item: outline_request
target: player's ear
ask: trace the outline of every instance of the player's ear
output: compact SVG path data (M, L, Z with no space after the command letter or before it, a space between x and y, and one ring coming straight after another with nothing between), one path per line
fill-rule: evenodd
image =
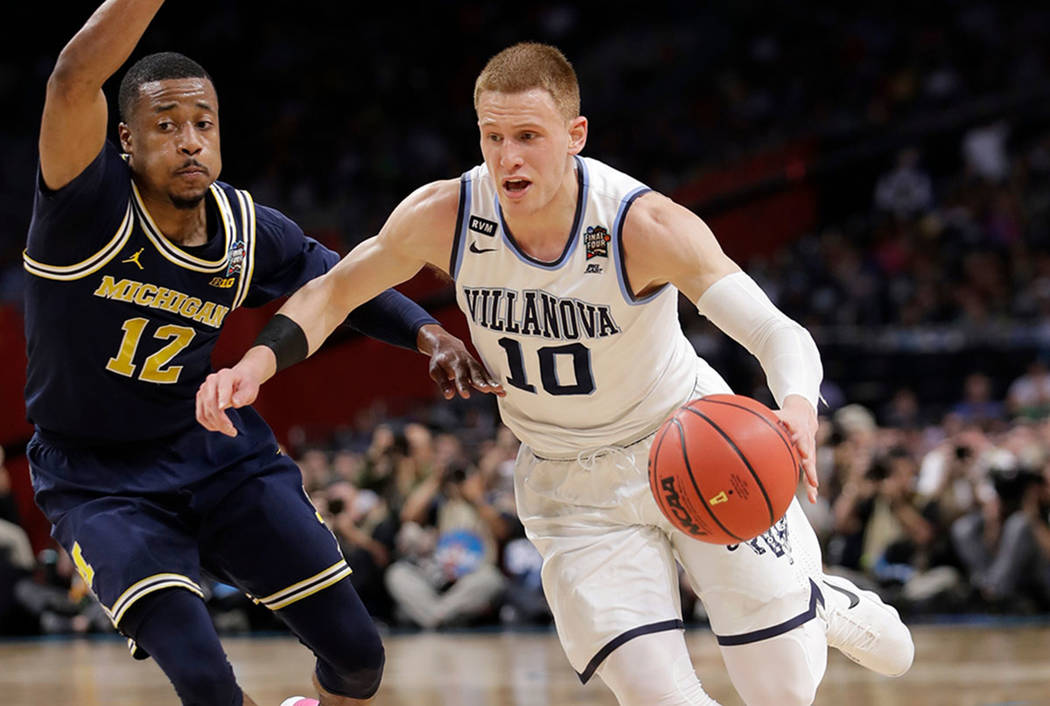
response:
M125 122L120 122L118 125L118 135L122 152L128 154L132 154L132 138L130 129Z
M578 116L569 122L569 134L570 138L569 145L569 154L575 155L580 153L583 149L586 143L588 128L588 122L585 116Z

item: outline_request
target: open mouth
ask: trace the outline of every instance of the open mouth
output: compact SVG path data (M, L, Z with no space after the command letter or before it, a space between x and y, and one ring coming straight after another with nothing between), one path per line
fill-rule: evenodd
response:
M509 195L518 196L524 193L531 184L529 180L522 178L511 178L503 180L503 188Z

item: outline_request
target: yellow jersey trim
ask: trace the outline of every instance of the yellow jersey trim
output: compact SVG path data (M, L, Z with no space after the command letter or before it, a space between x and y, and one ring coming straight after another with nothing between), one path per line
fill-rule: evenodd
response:
M249 291L254 271L256 236L256 209L252 198L247 191L236 190L242 217L241 221L245 247L245 252L238 289L231 309L235 309L242 305Z
M271 610L278 610L328 587L352 573L350 567L344 560L340 560L323 571L263 598L256 599L257 603L261 603Z
M219 260L211 261L196 257L184 251L162 235L145 206L137 187L132 180L133 194L137 213L147 238L166 259L184 268L199 272L214 273L223 270L227 265L232 227L226 215L229 211L229 203L224 203L225 198L220 189L213 183L209 189L223 215L225 238L224 256ZM225 205L226 213L222 212Z
M203 592L197 583L188 577L172 573L163 573L147 577L135 583L124 591L111 608L101 605L115 626L118 626L120 621L129 608L141 598L153 592L167 588L182 588L190 591L203 598Z
M63 266L49 265L38 261L29 256L27 251L23 251L23 265L25 270L33 275L49 279L63 281L70 281L83 278L95 272L107 264L121 251L128 241L133 231L134 220L132 216L132 206L129 202L124 218L112 239L96 253L88 258L73 265Z

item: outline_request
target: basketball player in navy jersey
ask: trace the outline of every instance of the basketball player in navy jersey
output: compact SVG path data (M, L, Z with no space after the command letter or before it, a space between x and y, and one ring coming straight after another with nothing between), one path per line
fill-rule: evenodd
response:
M380 637L347 577L351 570L304 492L297 466L280 452L271 431L251 407L241 407L231 421L235 437L212 435L193 421L196 392L211 368L210 355L226 316L239 305L256 306L292 292L339 261L338 256L311 239L279 211L254 203L249 194L216 180L221 170L218 96L206 71L179 54L152 54L130 67L119 88L119 147L106 140L107 106L101 85L127 60L162 0L110 0L101 5L61 53L48 83L39 144L40 159L34 208L25 255L28 356L27 409L36 431L27 449L37 501L86 582L138 656L151 655L171 680L184 705L233 706L253 702L241 692L202 599L202 571L237 586L277 614L318 657L314 677L323 705L366 703L378 688L385 659ZM369 335L431 355L431 371L446 394L499 390L465 348L414 303L389 290L354 309L349 322Z
M696 355L677 322L678 293L757 357L805 467L809 498L815 499L815 430L821 362L811 336L774 306L757 285L724 254L710 230L696 215L601 162L580 156L588 134L575 73L560 51L541 44L518 44L491 58L476 81L474 97L484 163L456 179L424 185L398 206L378 235L356 247L340 264L296 293L267 326L274 339L250 349L234 368L211 375L200 392L199 420L210 429L233 433L220 401L254 390L277 369L316 349L348 311L383 288L409 278L426 263L443 268L455 281L457 299L482 359L507 389L499 404L504 421L523 442L515 465L516 503L526 531L543 556L542 581L563 647L582 680L598 674L623 706L694 706L711 704L692 667L683 636L675 560L682 563L705 605L732 682L748 706L799 706L812 703L826 665L827 644L880 674L900 675L911 666L914 644L895 610L846 581L823 575L817 540L797 501L769 531L750 542L726 547L699 542L672 527L657 508L647 481L647 456L655 432L670 412L692 398L731 391L721 377Z

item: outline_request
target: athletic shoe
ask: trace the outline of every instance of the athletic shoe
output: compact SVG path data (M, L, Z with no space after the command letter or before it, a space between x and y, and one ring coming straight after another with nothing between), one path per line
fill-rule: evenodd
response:
M914 646L910 632L900 619L897 610L884 603L876 593L859 589L850 581L841 577L824 575L821 589L825 600L824 611L827 628L827 643L838 649L848 658L869 669L885 676L900 676L910 668L914 657Z

